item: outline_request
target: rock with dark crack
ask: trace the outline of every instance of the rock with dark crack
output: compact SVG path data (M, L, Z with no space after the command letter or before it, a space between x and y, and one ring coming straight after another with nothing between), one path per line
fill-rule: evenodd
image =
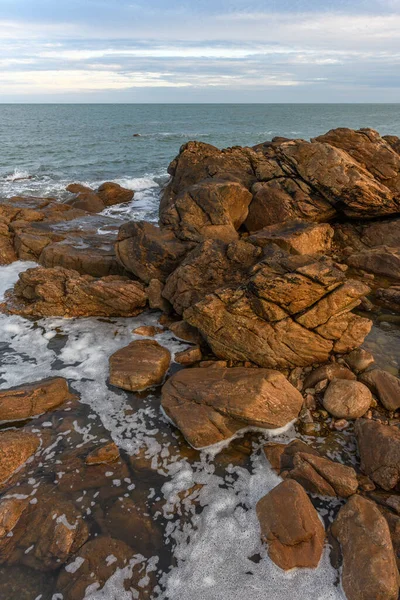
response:
M400 430L395 426L390 426L384 425L378 422L365 419L361 419L356 422L355 429L361 461L361 470L377 484L385 490L400 489Z
M75 399L74 395L70 393L67 381L61 377L45 379L34 383L25 384L8 389L4 389L0 390L0 421L21 421L45 413L70 400Z
M3 485L17 470L21 468L32 455L38 450L40 443L38 436L31 432L21 429L17 430L8 430L0 432L0 485Z
M304 255L329 253L330 251L334 231L330 225L326 223L321 223L317 224L299 220L285 222L285 225L279 224L270 226L262 229L248 238L249 242L262 248L269 244L274 243L283 249L291 253Z
M297 439L293 439L289 444L285 444L273 442L268 442L264 447L264 452L266 457L270 463L272 468L280 475L286 471L292 470L294 467L294 458L299 453L304 453L318 457L320 454L317 450L301 440Z
M295 568L316 568L320 561L324 547L325 531L322 523L316 511L303 488L300 484L292 480L288 480L281 483L259 501L257 505L257 515L260 523L262 540L268 544L268 553L271 560L284 570L289 570Z
M131 342L129 345L119 350L110 357L110 384L129 391L141 391L153 386L161 384L169 368L171 359L171 355L168 349L162 346L154 340L144 339Z
M325 365L322 365L311 371L304 381L304 389L313 388L320 382L326 380L331 381L334 379L339 379L356 380L357 378L355 374L342 364L334 362L330 362Z
M360 376L360 380L371 389L371 391L375 394L386 409L394 412L400 408L400 379L388 372L377 368L366 371Z
M60 573L56 585L56 591L62 594L63 600L82 600L85 596L89 586L95 586L100 592L106 583L116 571L126 569L124 575L124 584L131 590L136 590L137 597L144 600L150 597L150 590L144 586L145 577L140 564L130 566L130 562L137 552L121 540L105 536L101 536L86 543L70 561L68 565ZM75 570L74 565L80 564L79 569Z
M227 285L240 285L247 277L247 273L260 257L261 250L244 241L238 241L227 244L219 240L206 240L189 253L178 268L168 277L162 294L172 305L178 314L182 314L184 310L204 298L205 295Z
M374 503L358 495L353 495L340 511L331 528L332 534L340 543L343 555L342 584L345 593L348 600L397 600L399 589L399 576L388 524Z
M283 427L295 419L300 412L303 400L301 395L280 372L266 369L251 369L239 367L214 369L193 368L182 370L174 374L162 387L162 407L169 418L181 431L188 442L195 448L204 448L230 439L241 430L251 427L270 429Z
M109 276L101 278L95 278L89 275L81 275L77 271L60 268L50 268L36 267L21 273L15 287L6 293L3 306L8 313L17 314L26 317L44 317L59 316L66 317L115 316L127 317L136 316L146 308L147 296L144 287L141 283L122 276Z
M187 253L193 248L193 244L179 240L171 230L158 228L154 224L143 221L126 223L120 228L115 248L118 259L125 269L147 284L154 279L164 282L170 273L175 270L182 261Z
M329 385L324 395L323 402L324 408L333 416L340 419L356 419L363 416L369 409L372 403L372 395L369 389L361 382L343 379L333 379Z
M217 239L228 242L238 239L237 231L246 219L248 212L248 207L252 199L252 194L241 183L234 181L227 181L212 179L207 179L185 189L176 198L173 206L169 207L168 219L166 213L162 214L161 222L171 227L179 239L199 242L205 239Z
M372 322L351 312L360 302L369 289L366 285L355 280L344 281L344 272L325 257L291 256L284 252L270 249L264 259L254 267L248 282L235 289L228 287L219 289L185 310L183 316L192 325L198 328L218 358L252 362L260 366L270 368L283 368L309 365L327 361L331 352L349 351L359 346L371 328Z

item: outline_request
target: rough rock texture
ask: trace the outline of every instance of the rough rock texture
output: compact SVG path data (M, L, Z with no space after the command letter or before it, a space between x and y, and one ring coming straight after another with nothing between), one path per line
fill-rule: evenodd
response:
M341 546L343 557L342 585L348 600L397 600L399 589L399 576L388 525L386 521L374 503L360 496L354 495L340 511L337 518L331 528L332 533L339 542Z
M198 329L190 325L184 320L171 323L168 327L173 333L177 338L190 343L197 344L201 345L204 341L204 340L198 330Z
M390 411L397 411L400 407L400 379L381 369L373 369L363 373L360 378L361 381L370 388L373 393L377 396L385 408Z
M361 373L365 371L372 365L374 364L374 357L370 353L363 349L359 348L353 351L344 357L346 364L357 373ZM365 382L361 377L361 381Z
M288 444L284 444L273 442L267 443L264 447L264 452L273 469L280 475L286 471L291 471L294 467L294 457L299 453L304 453L315 456L320 456L319 452L301 440L296 439Z
M168 276L182 261L187 253L193 246L178 239L171 230L161 229L150 223L144 221L125 223L120 229L116 246L116 251L118 259L125 269L133 274L146 283L150 283L153 278L164 282Z
M84 560L77 571L66 568L61 570L56 586L57 591L62 594L64 600L82 600L85 596L87 587L97 583L96 590L101 590L107 581L117 569L123 569L128 566L130 561L136 553L133 549L121 540L102 536L86 543L72 559L69 564L72 565L77 557ZM150 594L143 586L138 586L145 573L140 573L139 567L134 567L130 576L128 571L124 585L129 589L135 589L142 599L149 598ZM112 556L116 560L106 560Z
M326 380L331 381L334 379L338 379L355 380L357 379L354 373L344 366L338 363L333 363L331 362L325 365L322 365L313 370L306 378L304 382L304 389L313 388L320 382Z
M372 401L372 396L370 390L360 382L342 379L334 379L329 385L324 395L323 402L324 408L332 415L337 418L354 419L361 417L367 412L371 405Z
M27 460L34 454L39 447L40 441L36 435L30 432L22 430L7 430L0 433L0 485L5 483L13 474L17 470L24 465Z
M48 412L67 401L76 398L70 393L67 382L64 378L59 377L42 380L38 382L22 385L8 389L4 389L0 390L0 421L13 421L24 420L43 413Z
M48 317L52 316L75 317L102 316L119 316L123 317L136 316L144 310L147 300L147 296L143 285L139 282L120 276L109 276L98 279L88 275L80 275L77 271L60 268L48 268L36 267L21 273L18 280L13 289L9 290L6 294L4 306L8 312L28 317Z
M331 351L341 351L344 347L349 350L358 347L369 331L372 324L369 320L353 315L350 311L359 304L361 299L370 289L363 283L351 280L344 281L344 272L324 257L320 259L307 256L290 256L281 251L277 252L273 250L271 255L258 264L248 282L235 290L231 288L219 289L184 311L184 318L201 332L217 356L226 359L250 361L263 367L282 368L308 365L327 361Z
M355 431L357 439L361 461L361 470L383 489L388 491L395 488L399 489L400 477L400 430L395 426L387 426L377 422L364 419L361 419L356 422Z
M208 240L198 245L192 252L190 252L181 264L168 278L162 294L172 305L178 314L182 314L184 310L199 301L206 295L225 285L239 285L245 279L248 271L256 262L260 255L261 251L245 241L240 241L227 244L218 240Z
M181 431L189 443L196 448L203 448L231 438L238 431L247 427L257 427L271 429L282 427L297 417L300 411L303 400L301 395L280 372L264 369L248 369L239 367L227 369L213 369L193 368L180 371L172 376L162 388L162 406L168 416Z
M356 473L354 469L328 459L303 452L295 454L293 461L294 467L287 475L290 479L294 479L310 492L326 496L348 497L354 494L358 488L358 482Z
M268 553L271 559L282 569L287 570L298 567L316 568L321 558L324 546L325 531L316 511L310 501L302 486L293 480L287 480L276 487L257 503L257 515L260 522L262 540L268 543Z
M210 179L188 187L178 195L173 206L162 212L161 223L173 228L176 235L181 239L199 242L205 239L217 239L228 242L238 239L237 231L247 217L249 205L252 199L252 194L239 182L222 181Z
M116 386L129 391L140 391L152 386L161 384L170 365L171 355L169 351L154 340L143 339L131 342L129 345L119 350L110 357L110 383Z
M331 246L334 231L330 225L325 223L321 224L315 224L304 221L296 220L298 221L290 221L283 225L279 224L266 227L262 229L248 238L249 242L257 246L264 247L269 244L274 243L283 249L291 253L306 255L322 253L329 253Z

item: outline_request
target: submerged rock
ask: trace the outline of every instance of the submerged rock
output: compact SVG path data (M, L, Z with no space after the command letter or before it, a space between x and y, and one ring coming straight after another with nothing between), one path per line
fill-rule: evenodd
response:
M273 429L285 426L298 416L303 400L301 395L280 372L264 369L250 369L238 367L229 369L223 368L214 369L194 368L182 370L172 376L162 388L162 406L167 415L180 430L191 445L196 448L202 448L228 440L241 430L250 427Z
M168 349L162 346L154 340L143 339L131 342L128 346L120 349L110 357L110 375L109 379L111 384L129 391L141 391L153 386L160 385L163 381L169 367L171 359L171 355Z
M400 430L395 426L387 426L375 421L361 419L356 422L355 429L361 461L361 470L383 489L388 491L399 487L400 481Z
M67 401L76 398L69 390L67 381L64 378L58 377L56 378L49 378L35 383L25 384L8 389L4 389L0 390L0 421L21 421L41 414L52 410Z
M397 600L399 589L399 577L388 524L374 503L360 496L354 495L340 511L336 520L332 525L331 530L334 536L340 543L343 555L342 584L345 593L348 600Z
M141 283L121 276L111 276L100 278L95 278L88 275L81 275L76 271L60 268L50 268L36 267L21 273L18 280L13 289L6 293L4 306L8 312L28 317L50 317L54 316L73 317L106 316L119 316L123 317L136 316L145 309L147 297L144 287Z
M281 483L259 501L257 505L257 515L260 522L262 540L268 544L268 553L272 561L285 570L301 567L306 568L316 568L321 558L324 546L325 536L325 531L322 523L302 486L295 481L288 480Z

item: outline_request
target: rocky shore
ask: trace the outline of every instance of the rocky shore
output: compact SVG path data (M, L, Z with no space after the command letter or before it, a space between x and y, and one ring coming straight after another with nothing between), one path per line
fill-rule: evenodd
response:
M398 600L400 556L400 378L377 365L373 355L362 347L378 314L385 309L395 319L400 310L400 139L370 130L337 129L310 141L277 138L253 148L236 147L223 150L196 141L185 144L169 167L170 181L162 193L158 225L143 221L124 222L98 214L110 205L134 201L134 193L110 182L92 190L76 183L68 187L72 197L66 204L50 198L14 197L0 200L0 266L31 260L38 265L22 269L14 286L5 292L1 313L26 319L39 329L42 318L74 318L129 319L151 312L158 321L134 328L126 344L109 352L108 390L132 392L131 414L150 393L155 413L165 415L165 436L178 436L182 457L200 450L212 453L219 467L247 464L253 441L294 426L296 437L290 441L264 441L258 453L276 473L277 484L256 503L260 543L279 569L319 569L324 552L328 552L347 600ZM90 587L103 589L122 570L125 589L139 589L139 598L163 597L151 557L163 544L160 499L149 504L148 485L158 468L139 450L121 451L107 427L107 417L97 423L98 435L89 436L90 411L86 410L72 368L69 375L26 380L21 372L22 385L0 388L0 557L2 569L28 569L45 599L61 593L63 600L82 600ZM184 490L196 502L202 482ZM182 346L171 352L163 341L164 334ZM4 598L24 598L6 585ZM144 486L140 495L129 494L135 486ZM108 473L121 485L109 486ZM32 495L32 480L42 482ZM93 395L100 393L92 380ZM53 574L48 584L43 574Z

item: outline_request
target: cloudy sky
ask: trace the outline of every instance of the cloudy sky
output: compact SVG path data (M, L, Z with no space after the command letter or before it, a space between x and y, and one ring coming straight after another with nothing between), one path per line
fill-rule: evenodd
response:
M318 0L113 0L0 0L0 102L384 102L400 102L400 0L333 0L329 2Z

